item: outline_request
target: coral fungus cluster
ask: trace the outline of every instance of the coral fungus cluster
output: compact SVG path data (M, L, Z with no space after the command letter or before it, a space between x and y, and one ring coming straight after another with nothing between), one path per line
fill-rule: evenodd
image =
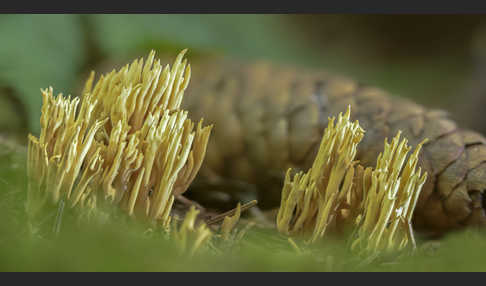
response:
M353 123L349 122L350 110L343 117L341 113L336 124L334 124L335 118L330 119L322 139L317 156L309 172L298 172L292 179L290 174L291 168L287 172L281 198L281 204L277 219L277 226L280 231L287 234L303 234L311 231L311 241L314 241L324 235L328 227L343 219L340 215L340 211L344 206L351 193L352 182L354 177L354 160L357 150L357 146L365 133L357 122Z
M35 213L37 201L57 203L61 200L72 207L88 204L95 205L97 200L103 199L118 205L132 215L153 219L167 227L170 221L170 213L175 196L183 193L195 177L203 161L212 126L203 127L202 120L196 126L179 107L190 79L191 69L184 57L185 49L177 57L172 66L162 66L160 60L154 61L155 54L153 50L145 62L139 59L119 70L101 76L93 87L94 75L93 71L84 87L81 99L53 95L53 89L42 90L43 100L40 138L29 135L28 160L29 189L28 210Z
M308 242L314 242L325 235L329 229L343 228L348 225L354 227L352 248L362 251L401 250L410 243L415 246L411 224L412 215L422 187L427 177L417 166L418 157L423 141L407 159L407 155L410 150L406 139L400 140L400 131L390 144L385 140L385 150L378 156L376 168L364 167L354 160L357 146L365 134L358 122L350 123L350 108L348 107L347 113L338 117L337 124L334 124L335 118L331 118L323 136L317 156L309 172L300 172L291 177L291 168L287 172L282 193L281 204L277 218L277 227L280 232L290 235L310 235Z

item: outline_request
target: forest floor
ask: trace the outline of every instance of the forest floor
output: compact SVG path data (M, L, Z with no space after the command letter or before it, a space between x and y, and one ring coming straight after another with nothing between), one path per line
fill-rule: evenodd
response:
M25 148L14 145L2 145L0 156L0 214L2 218L0 222L0 271L486 271L486 261L483 256L486 251L486 238L484 233L474 230L467 230L450 234L438 240L431 241L418 238L418 249L414 252L391 257L381 257L371 262L348 251L348 241L336 239L327 239L309 249L301 248L300 252L291 245L288 240L273 229L257 227L250 228L239 240L232 242L224 242L215 237L209 246L201 249L191 256L177 251L176 244L158 231L147 231L147 226L134 221L122 220L113 220L102 223L91 223L80 225L73 218L66 215L57 234L47 232L41 235L31 224L25 212L26 193ZM243 222L236 229L245 228Z

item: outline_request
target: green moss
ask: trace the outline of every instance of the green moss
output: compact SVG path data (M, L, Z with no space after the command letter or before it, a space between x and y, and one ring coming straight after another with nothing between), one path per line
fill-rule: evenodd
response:
M316 245L308 254L298 255L285 238L274 230L254 228L247 233L242 241L235 246L220 253L207 249L190 258L178 255L173 243L161 232L155 232L150 235L144 234L147 226L130 220L115 218L106 223L97 222L79 225L67 209L63 218L61 231L58 236L32 234L24 210L26 182L25 167L25 150L6 147L4 143L0 143L0 212L2 219L0 223L0 271L486 271L486 263L482 255L486 250L486 241L484 233L472 230L451 234L440 241L438 246L431 242L420 241L418 250L414 256L406 256L399 258L389 258L384 261L367 264L349 252L347 242L333 237Z

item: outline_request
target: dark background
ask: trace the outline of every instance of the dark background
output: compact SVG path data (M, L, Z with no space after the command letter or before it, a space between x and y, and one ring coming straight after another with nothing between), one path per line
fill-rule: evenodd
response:
M486 87L482 87L482 78L486 78L486 16L480 15L335 15L327 14L313 15L295 14L275 15L232 14L208 15L185 14L159 15L74 15L0 15L0 33L2 41L0 48L0 132L24 138L27 132L38 133L41 101L40 88L54 87L55 92L76 95L88 72L107 62L123 63L147 54L150 49L175 56L182 48L189 48L188 58L195 65L198 58L219 55L251 61L262 58L277 63L324 69L348 76L365 83L380 86L397 96L409 97L429 107L447 109L461 125L486 133L486 117L481 110L486 100Z

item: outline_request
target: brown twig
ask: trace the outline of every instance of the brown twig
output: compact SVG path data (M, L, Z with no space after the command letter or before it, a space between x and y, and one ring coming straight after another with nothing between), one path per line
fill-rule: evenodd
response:
M236 208L221 214L215 216L207 220L206 219L206 224L209 225L217 223L223 220L226 216L230 216L235 214L236 210ZM243 212L257 205L257 200L253 200L241 206L241 212Z

